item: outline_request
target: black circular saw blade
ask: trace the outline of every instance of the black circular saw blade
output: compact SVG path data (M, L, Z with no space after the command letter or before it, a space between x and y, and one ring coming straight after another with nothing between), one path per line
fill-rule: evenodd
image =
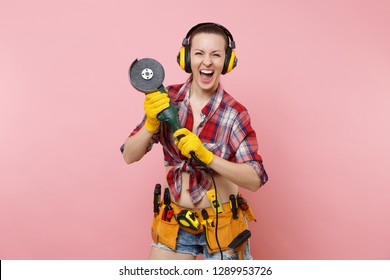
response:
M129 69L129 75L130 81L134 88L142 92L147 93L157 91L160 86L162 86L165 76L164 70L162 66L159 62L154 59L150 58L144 58L140 59L136 59L131 65Z

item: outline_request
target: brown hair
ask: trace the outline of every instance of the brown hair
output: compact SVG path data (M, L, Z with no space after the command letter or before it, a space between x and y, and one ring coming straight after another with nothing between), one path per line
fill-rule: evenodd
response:
M189 46L193 45L192 44L192 38L196 35L201 33L214 34L219 35L223 37L225 41L225 49L226 51L229 46L229 40L227 35L223 29L217 25L212 23L208 24L201 25L191 32L191 35L189 39Z

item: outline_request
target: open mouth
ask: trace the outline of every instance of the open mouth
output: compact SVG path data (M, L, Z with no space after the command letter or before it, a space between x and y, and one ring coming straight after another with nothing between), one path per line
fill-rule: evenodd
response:
M214 71L212 70L200 70L200 74L201 80L202 82L206 83L210 82L214 74Z

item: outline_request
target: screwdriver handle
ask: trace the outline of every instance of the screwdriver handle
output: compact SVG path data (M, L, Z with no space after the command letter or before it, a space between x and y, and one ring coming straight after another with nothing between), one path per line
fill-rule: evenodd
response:
M237 203L236 201L235 194L234 196L233 194L229 196L231 210L232 210L233 219L238 219Z

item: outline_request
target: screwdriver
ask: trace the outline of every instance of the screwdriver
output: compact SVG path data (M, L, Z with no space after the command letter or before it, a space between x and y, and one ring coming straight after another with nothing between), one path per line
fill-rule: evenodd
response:
M229 197L231 210L232 210L233 219L238 219L238 212L236 200L235 195L231 194Z
M237 200L238 206L247 214L245 214L249 219L253 218L253 219L256 223L256 220L251 209L250 209L248 204L246 200L240 195L242 194L238 194L237 196Z
M165 188L164 193L164 204L165 204L161 219L169 222L173 216L173 209L170 204L171 202L169 189L167 188Z
M237 196L237 202L240 208L245 211L246 209L247 211L249 207L246 200L239 194Z
M153 203L154 207L153 211L156 215L159 214L160 199L161 195L161 185L156 183L154 191L154 196Z

